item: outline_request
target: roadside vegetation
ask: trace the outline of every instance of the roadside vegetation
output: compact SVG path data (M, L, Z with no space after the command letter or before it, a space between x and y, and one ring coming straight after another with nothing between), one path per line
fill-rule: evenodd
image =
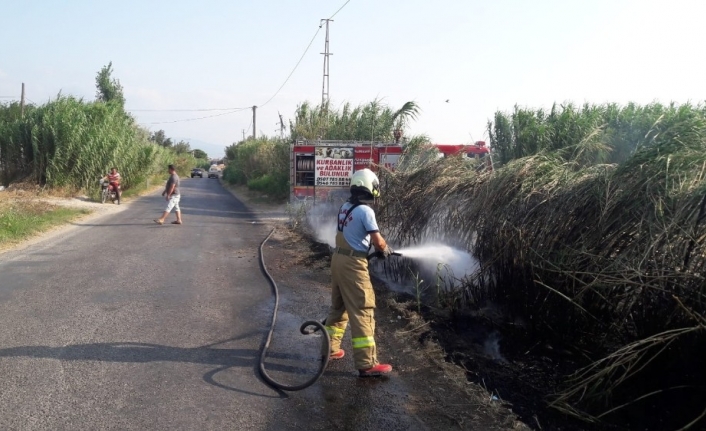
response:
M413 102L407 102L399 109L395 110L377 100L355 107L347 103L339 109L331 109L328 104L315 106L305 102L298 106L294 116L294 121L289 123L290 133L289 138L262 137L254 140L250 138L233 144L226 148L227 166L223 173L224 180L231 184L246 185L249 189L263 193L275 201L285 201L289 196L289 184L290 144L299 140L350 140L365 141L374 140L389 142L396 139L404 142L403 133L408 124L419 115L419 107ZM429 140L423 137L412 137L409 141L416 143Z
M230 184L245 185L250 189L263 193L273 200L278 201L286 200L289 195L289 142L278 138L263 137L256 139L249 139L232 145L226 148L226 158L228 163L223 173L223 179Z
M290 124L291 140L334 140L390 142L402 139L404 130L410 122L416 119L420 112L419 106L413 101L406 102L402 107L396 110L376 99L368 103L354 107L347 102L339 109L334 109L328 104L313 106L306 102L299 105L295 113L295 119Z
M392 241L405 246L432 238L472 251L482 265L479 273L465 280L457 290L443 292L438 303L453 320L466 311L497 307L505 318L495 323L530 343L559 345L583 365L563 381L545 401L556 410L592 423L617 423L656 429L701 429L706 421L706 372L702 364L706 349L706 146L706 108L702 105L614 105L556 106L549 112L516 108L512 113L497 113L488 127L496 170L482 173L460 159L419 158L419 152L403 156L416 160L396 172L383 174L386 190L381 203L382 222Z
M100 71L96 78L97 95L95 101L89 102L71 96L59 95L41 106L28 105L22 116L18 102L0 105L0 182L5 186L17 181L29 182L49 188L64 188L95 195L98 189L98 179L107 173L112 166L117 167L122 176L124 190L142 186L153 180L155 175L165 177L166 165L175 163L181 175L186 175L192 167L205 164L206 159L196 159L187 143L181 142L174 144L160 131L153 134L137 125L134 118L125 111L123 93L119 81L111 77L113 66L109 64Z
M51 205L43 199L49 196L74 196L82 193L97 199L100 191L99 180L114 166L121 173L124 196L128 197L148 190L166 180L166 166L173 163L181 175L186 176L193 167L209 165L207 155L201 150L192 150L186 142L173 142L161 130L152 134L147 130L138 126L134 118L124 110L125 100L120 82L112 77L112 63L100 70L96 77L96 100L89 101L62 94L41 105L28 104L22 112L19 102L0 104L0 183L6 190L0 192L0 244L14 243L85 213L85 211ZM13 193L20 188L23 193Z
M85 209L68 208L51 205L39 200L20 200L13 197L0 199L0 251L6 246L13 244L58 225L68 222L88 213Z

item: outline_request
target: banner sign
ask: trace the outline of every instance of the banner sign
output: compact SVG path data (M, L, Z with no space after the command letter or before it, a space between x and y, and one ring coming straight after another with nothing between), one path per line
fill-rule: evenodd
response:
M391 171L395 171L400 158L400 154L388 154L380 153L380 165Z
M317 147L315 154L315 181L317 186L350 186L350 177L353 173L354 161L354 148L321 147Z
M366 168L370 168L373 164L377 162L378 149L366 145L366 146L355 147L355 151L354 170L357 171Z

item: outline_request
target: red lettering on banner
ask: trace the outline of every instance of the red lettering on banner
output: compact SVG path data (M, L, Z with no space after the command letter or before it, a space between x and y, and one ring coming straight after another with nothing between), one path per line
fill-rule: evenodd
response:
M354 162L353 158L354 152L354 148L327 148L317 151L315 162L315 177L316 185L330 187L347 187L350 183L350 176L353 172Z

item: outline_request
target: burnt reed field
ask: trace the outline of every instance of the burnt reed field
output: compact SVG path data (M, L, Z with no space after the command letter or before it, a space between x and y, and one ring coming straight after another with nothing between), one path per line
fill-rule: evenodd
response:
M558 105L547 111L516 108L510 113L498 112L488 126L495 167L491 172L463 159L436 159L433 148L409 148L397 172L381 175L385 191L380 210L383 228L395 243L405 245L433 239L467 249L480 261L481 270L448 295L443 304L453 312L476 309L492 304L508 317L526 322L522 333L531 340L554 340L582 357L583 368L560 378L561 383L543 401L553 410L590 423L653 430L700 429L706 428L706 280L706 108L702 105Z

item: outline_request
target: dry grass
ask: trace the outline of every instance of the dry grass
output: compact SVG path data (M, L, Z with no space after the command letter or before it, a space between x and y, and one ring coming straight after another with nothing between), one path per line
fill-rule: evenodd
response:
M0 249L8 248L39 233L88 213L86 209L60 207L48 203L44 200L36 198L36 194L19 191L11 193L0 192Z
M621 165L588 164L567 158L566 152L542 153L510 162L493 173L480 173L460 159L434 160L399 173L382 175L386 193L380 213L384 228L394 242L405 245L432 238L471 250L482 263L481 273L464 297L470 307L488 299L503 307L508 314L525 318L534 336L551 337L593 353L601 358L580 372L559 392L552 405L567 413L593 420L600 420L623 405L660 389L687 386L699 392L706 382L691 381L684 369L706 350L706 334L702 316L706 315L706 131L703 115L686 110L663 127L655 124L637 152ZM654 377L655 367L669 367L660 378Z

